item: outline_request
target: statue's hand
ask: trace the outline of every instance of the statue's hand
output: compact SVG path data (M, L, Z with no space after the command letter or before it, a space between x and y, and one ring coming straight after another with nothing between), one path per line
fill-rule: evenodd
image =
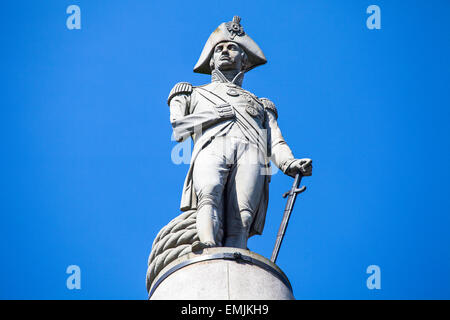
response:
M218 113L221 118L233 118L235 114L234 115L234 111L231 105L227 103L226 103L219 105L215 106L216 109Z
M298 173L302 173L303 176L311 176L312 174L312 160L307 158L303 158L305 159L295 159L291 164L286 172L286 174L291 175L289 176L294 176Z

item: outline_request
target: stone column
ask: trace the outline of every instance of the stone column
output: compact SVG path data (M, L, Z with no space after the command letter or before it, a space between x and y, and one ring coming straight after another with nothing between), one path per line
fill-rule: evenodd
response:
M278 300L293 300L294 298L291 286L288 279L279 267L264 257L248 250L224 247L204 249L201 253L189 253L179 258L168 265L160 272L150 285L149 300L159 300L163 299L180 300L190 299L195 300Z

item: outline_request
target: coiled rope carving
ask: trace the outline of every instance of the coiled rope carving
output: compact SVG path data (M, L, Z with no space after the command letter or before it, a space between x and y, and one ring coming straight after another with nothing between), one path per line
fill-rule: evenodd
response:
M175 218L159 231L152 245L152 249L148 259L147 280L147 290L150 289L151 284L161 270L167 265L179 257L190 252L192 243L198 239L196 227L196 210L191 210L183 213Z
M148 261L148 266L146 278L147 290L149 291L152 283L162 269L176 259L188 253L192 252L192 245L194 242L199 240L197 233L196 225L197 211L195 210L190 210L181 214L172 220L160 230L152 244L152 249ZM223 231L221 226L216 237L217 243L221 243L223 236Z

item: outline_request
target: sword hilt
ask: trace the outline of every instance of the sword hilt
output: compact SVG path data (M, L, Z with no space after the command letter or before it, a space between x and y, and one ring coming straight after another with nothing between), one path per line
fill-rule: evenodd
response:
M292 194L296 193L294 194L299 194L305 191L306 190L306 186L302 186L301 188L297 188L294 190L290 190L286 192L281 196L284 198L285 198L291 194L292 192Z

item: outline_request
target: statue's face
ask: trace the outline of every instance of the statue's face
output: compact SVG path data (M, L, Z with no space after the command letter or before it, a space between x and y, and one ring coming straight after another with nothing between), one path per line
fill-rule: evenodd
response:
M234 70L241 71L243 63L244 56L244 52L239 45L233 42L229 41L230 42L222 42L217 44L214 50L213 56L214 64L215 68L221 71Z

